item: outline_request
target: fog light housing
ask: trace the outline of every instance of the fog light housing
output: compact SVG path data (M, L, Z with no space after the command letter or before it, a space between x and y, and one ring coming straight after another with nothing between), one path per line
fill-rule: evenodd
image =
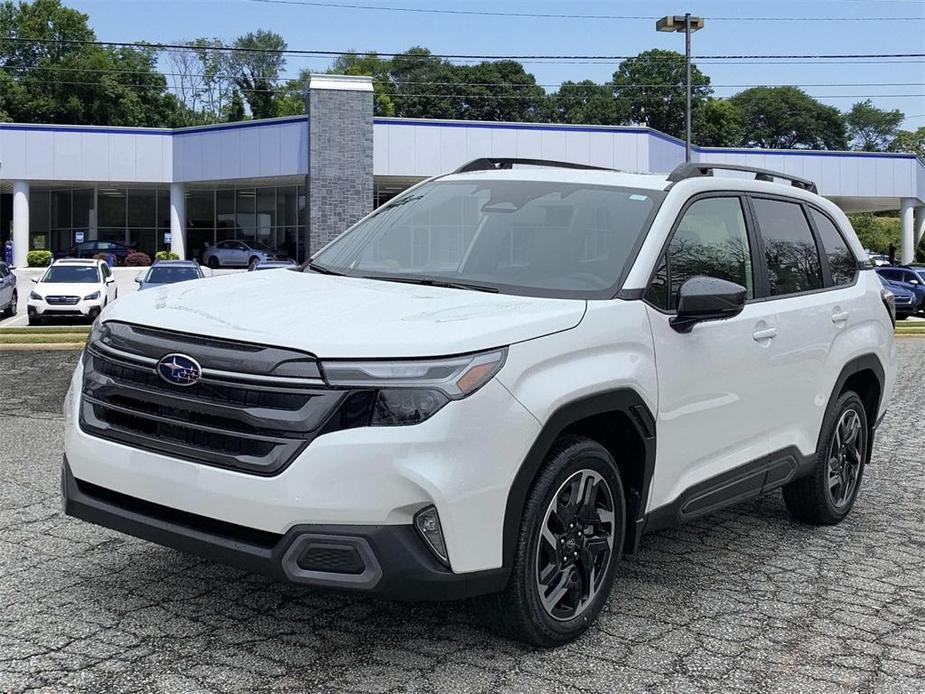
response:
M441 525L437 511L434 506L429 506L417 513L414 518L414 524L417 531L435 556L444 566L449 567L449 562Z

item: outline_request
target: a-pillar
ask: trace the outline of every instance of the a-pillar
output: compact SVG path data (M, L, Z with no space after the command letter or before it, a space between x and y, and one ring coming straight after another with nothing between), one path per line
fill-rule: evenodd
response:
M185 236L186 220L185 197L185 185L181 183L172 183L170 187L170 231L171 235L170 252L176 254L179 259L186 259L185 252Z
M302 255L307 258L372 210L373 200L373 89L371 77L312 74L309 79L306 101L308 120L308 174L306 178L306 230L303 242Z
M27 181L13 181L12 230L13 254L13 266L21 268L27 266L27 257L29 246L29 233L30 229L29 216L29 185Z
M915 251L914 216L914 206L915 200L912 198L903 198L901 201L900 218L901 224L901 240L902 244L901 255L901 264L908 264L914 261Z

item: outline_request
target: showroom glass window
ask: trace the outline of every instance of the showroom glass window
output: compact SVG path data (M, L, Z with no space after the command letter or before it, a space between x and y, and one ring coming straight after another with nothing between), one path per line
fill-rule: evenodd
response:
M775 199L755 198L753 202L760 232L764 242L769 287L771 296L786 295L815 290L824 287L819 255L811 229L800 204Z
M710 197L697 200L690 205L680 218L666 252L659 263L646 293L646 299L654 305L666 310L676 310L680 288L690 277L699 276L713 277L737 283L746 288L748 298L754 298L754 278L751 253L742 203L738 197Z

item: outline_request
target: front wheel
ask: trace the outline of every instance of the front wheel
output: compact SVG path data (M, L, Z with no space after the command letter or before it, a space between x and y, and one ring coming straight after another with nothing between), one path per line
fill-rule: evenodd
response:
M528 496L516 546L511 578L503 593L497 597L503 625L511 636L539 647L552 647L573 641L593 623L609 596L618 560L622 553L626 514L623 487L618 467L609 452L597 442L584 437L566 436L557 441L547 456Z
M208 267L214 270L219 268L220 264L218 259L214 256L210 256L207 261Z
M841 395L825 417L814 469L810 475L787 484L782 491L785 503L792 516L798 520L815 525L834 525L843 520L850 512L857 498L870 447L869 442L870 432L865 408L858 395L851 390Z

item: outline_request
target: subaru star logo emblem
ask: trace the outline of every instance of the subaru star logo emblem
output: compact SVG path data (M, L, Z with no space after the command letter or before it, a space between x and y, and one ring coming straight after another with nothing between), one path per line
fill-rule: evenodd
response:
M191 386L198 382L203 371L197 361L188 356L181 354L168 354L157 363L156 370L161 378L171 384L181 386Z

